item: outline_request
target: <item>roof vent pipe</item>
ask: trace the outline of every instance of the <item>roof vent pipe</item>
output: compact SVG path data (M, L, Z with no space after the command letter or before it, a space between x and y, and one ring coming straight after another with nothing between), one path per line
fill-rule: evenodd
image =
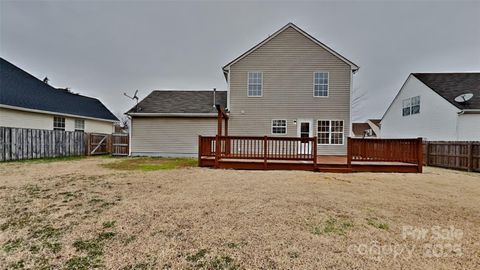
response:
M217 106L216 105L216 88L213 88L213 107Z

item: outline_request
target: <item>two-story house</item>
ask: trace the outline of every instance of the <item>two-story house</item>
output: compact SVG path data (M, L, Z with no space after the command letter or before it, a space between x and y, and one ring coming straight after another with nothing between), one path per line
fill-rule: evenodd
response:
M381 121L381 138L397 138L420 137L430 141L480 141L480 73L469 72L471 73L411 73L386 111Z
M226 91L154 91L127 113L131 118L131 155L184 156L196 156L198 135L215 135L217 126L215 104L220 104L225 107L229 115L229 134L241 136L259 136L318 137L318 153L322 155L346 155L346 139L351 133L351 105L352 77L359 67L290 22L289 23L273 34L223 67L223 70L228 86Z

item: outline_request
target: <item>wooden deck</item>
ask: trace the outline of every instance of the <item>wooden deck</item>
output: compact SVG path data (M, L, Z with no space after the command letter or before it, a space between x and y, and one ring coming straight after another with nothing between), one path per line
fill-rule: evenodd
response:
M347 156L317 156L317 164L311 161L281 160L268 160L265 168L264 160L252 159L236 159L232 158L224 159L220 159L218 163L218 168L227 169L262 170L302 170L322 172L342 173L361 172L391 172L414 173L418 173L418 168L417 164L398 162L352 162L350 166L347 163ZM215 157L204 157L199 161L201 167L215 167Z
M317 155L316 138L276 137L249 137L227 136L205 137L199 136L199 166L227 169L264 170L303 170L325 172L347 173L354 172L389 172L412 173L421 173L423 164L422 139L348 139L348 152L346 156L333 156Z

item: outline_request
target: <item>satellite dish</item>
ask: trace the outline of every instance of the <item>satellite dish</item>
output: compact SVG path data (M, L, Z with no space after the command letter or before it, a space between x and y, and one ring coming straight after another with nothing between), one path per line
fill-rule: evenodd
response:
M462 94L456 97L454 100L459 103L464 103L471 99L473 96L473 94L471 93L464 93L466 94Z

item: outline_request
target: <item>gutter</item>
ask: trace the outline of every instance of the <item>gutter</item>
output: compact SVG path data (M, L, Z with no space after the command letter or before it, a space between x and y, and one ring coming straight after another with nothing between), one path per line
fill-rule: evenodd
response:
M125 114L132 116L149 117L217 117L218 113L139 113L134 112Z
M20 107L8 105L0 104L0 108L3 108L15 110L30 112L46 114L62 116L65 116L75 118L87 119L101 121L110 122L114 123L119 121L120 120L107 119L91 117L87 116L70 114L66 113L55 112L42 110L25 108L24 107Z
M469 114L480 114L480 109L465 109L459 112L458 111L458 115Z

